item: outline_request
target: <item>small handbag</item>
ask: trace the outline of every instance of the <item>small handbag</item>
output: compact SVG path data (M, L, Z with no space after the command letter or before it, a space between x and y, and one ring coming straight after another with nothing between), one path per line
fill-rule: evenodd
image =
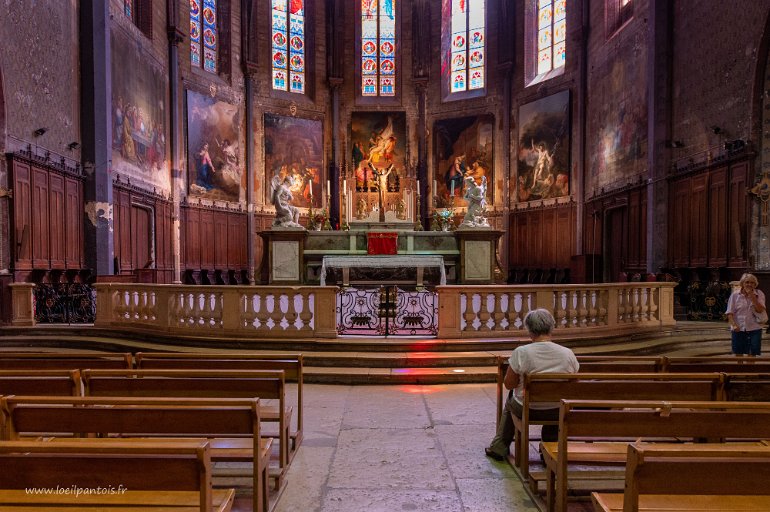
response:
M765 311L761 312L753 311L754 317L757 323L760 324L764 324L768 322L768 314L766 308Z

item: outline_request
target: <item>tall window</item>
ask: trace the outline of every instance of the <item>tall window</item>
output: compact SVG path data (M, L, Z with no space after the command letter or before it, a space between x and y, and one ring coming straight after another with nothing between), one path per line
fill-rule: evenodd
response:
M294 93L304 93L306 88L305 20L305 0L272 0L272 75L273 89L293 92Z
M361 0L361 59L362 95L369 97L384 96L391 97L395 95L396 61L395 57L396 43L395 39L396 29L396 0Z
M123 0L124 13L148 38L152 38L152 0Z
M537 73L538 78L555 69L564 67L566 60L566 0L538 0L537 21Z
M217 73L218 64L217 59L218 46L217 13L217 7L216 0L190 0L190 28L191 62L194 67L202 67L206 72Z
M606 13L607 35L608 38L615 34L623 25L633 17L633 0L606 0Z
M485 85L485 0L451 0L451 55L450 92L454 93L469 90L483 89Z

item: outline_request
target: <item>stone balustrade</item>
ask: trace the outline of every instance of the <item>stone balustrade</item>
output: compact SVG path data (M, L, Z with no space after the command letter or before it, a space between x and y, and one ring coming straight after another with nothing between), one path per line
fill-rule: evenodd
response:
M97 295L96 327L153 334L210 337L284 339L334 338L337 334L336 287L298 286L210 286L97 283L95 287ZM438 295L438 338L450 339L492 337L520 337L526 335L523 320L528 311L541 307L552 311L557 322L555 336L578 336L582 333L614 333L673 326L674 283L653 282L579 285L441 286L436 288ZM33 284L13 284L13 326L34 326Z
M651 282L581 285L449 286L438 287L439 303L438 338L508 337L526 335L523 320L529 310L543 307L553 312L556 322L556 335L573 335L581 332L620 331L671 326L675 324L673 309L675 283Z

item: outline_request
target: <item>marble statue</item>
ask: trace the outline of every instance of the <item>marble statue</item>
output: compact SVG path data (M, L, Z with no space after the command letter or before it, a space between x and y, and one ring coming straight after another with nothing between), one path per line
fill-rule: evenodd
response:
M476 183L475 179L471 176L465 176L465 185L466 191L464 197L468 202L468 207L460 227L471 228L485 227L490 227L488 222L484 214L486 203L486 197L487 183L486 176L482 176L480 185Z
M356 219L361 220L366 219L368 215L368 208L367 203L365 199L361 197L357 200L356 213L355 215Z
M276 217L273 222L273 227L286 228L300 228L305 229L299 223L299 209L290 204L293 198L291 191L294 181L292 175L286 175L283 179L279 176L275 176L272 181L272 202L276 211Z

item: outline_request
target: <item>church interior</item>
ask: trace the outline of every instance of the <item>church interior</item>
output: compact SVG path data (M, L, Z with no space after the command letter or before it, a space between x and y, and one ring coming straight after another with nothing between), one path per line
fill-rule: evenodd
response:
M255 512L460 511L770 510L770 494L756 478L770 469L770 359L760 356L767 323L764 294L770 286L770 1L659 0L6 0L0 8L0 271L0 462L17 469L0 478L0 510L182 510ZM575 372L520 370L511 352L543 340L568 348L581 367ZM510 452L490 456L488 442L511 421ZM553 322L541 338L532 313L545 310ZM508 409L522 385L526 396L516 415ZM551 404L556 416L537 415L540 403Z

